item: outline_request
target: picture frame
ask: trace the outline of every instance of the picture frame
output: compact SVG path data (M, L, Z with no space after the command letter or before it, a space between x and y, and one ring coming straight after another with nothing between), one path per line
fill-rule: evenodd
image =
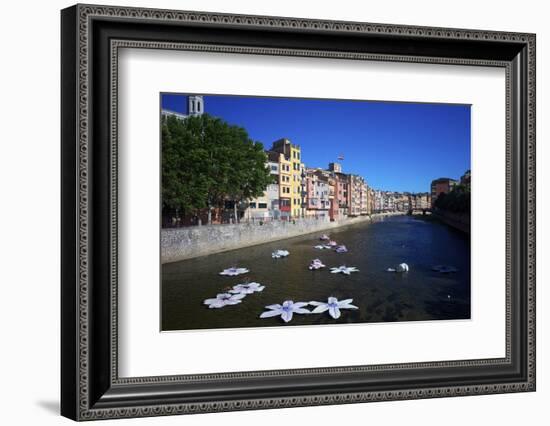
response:
M536 38L533 34L303 19L87 5L79 4L61 11L62 92L61 143L62 180L61 355L61 414L73 420L86 420L242 410L535 391L535 52ZM500 358L349 366L334 365L321 368L139 377L119 377L118 337L118 214L117 91L121 76L117 74L118 50L127 47L142 49L186 49L247 54L328 58L469 66L476 65L505 68L506 75L506 227L506 325L505 357Z

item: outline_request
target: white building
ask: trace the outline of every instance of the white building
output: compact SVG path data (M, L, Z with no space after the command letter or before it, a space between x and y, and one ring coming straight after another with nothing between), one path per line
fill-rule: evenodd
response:
M273 183L269 184L261 197L250 200L244 212L244 218L251 220L264 220L279 219L281 215L279 203L279 162L268 160L266 167L270 170L270 175L274 178Z
M187 114L184 114L170 110L166 109L161 109L161 115L164 117L172 116L177 118L181 120L185 120L188 116L198 116L204 114L204 100L202 95L188 95Z

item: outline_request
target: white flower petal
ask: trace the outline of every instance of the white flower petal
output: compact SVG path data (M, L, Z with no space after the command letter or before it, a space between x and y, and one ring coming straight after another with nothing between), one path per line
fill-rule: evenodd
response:
M293 309L293 312L299 314L309 314L312 312L307 309L303 308L296 308L298 309Z
M230 300L238 300L243 298L246 297L246 294L242 293L238 293L238 294L231 295Z
M339 302L338 307L340 309L360 309L357 306L349 304L345 304L341 305L340 304Z
M208 305L215 303L219 301L219 299L215 298L212 298L204 300L203 304Z
M339 301L335 298L334 303L338 303L338 307L339 306L342 304L349 304L353 302L353 299L347 299ZM329 303L331 303L330 301L330 297L329 299Z
M293 312L290 310L286 311L283 311L281 315L282 319L286 322L290 322L291 321L293 316Z
M341 315L341 313L338 307L331 307L333 306L329 307L329 313L334 319L338 319Z
M279 310L283 307L279 304L275 304L271 305L265 306L266 309L277 310Z
M281 315L281 311L279 310L271 310L269 311L263 312L260 316L260 318L266 318L273 317Z
M323 304L314 308L311 312L314 313L321 313L326 312L329 308L327 304Z
M328 302L329 304L333 303L337 303L338 301L338 299L334 297L330 297L328 298Z
M317 306L326 305L326 303L322 302L314 301L310 301L309 304L313 306Z
M308 305L310 303L304 302L297 302L292 304L294 310L294 308L301 308Z

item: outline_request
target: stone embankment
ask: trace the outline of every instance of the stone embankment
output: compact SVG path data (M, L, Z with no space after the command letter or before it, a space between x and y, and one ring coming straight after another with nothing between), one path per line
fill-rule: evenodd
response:
M290 238L306 234L327 231L338 228L377 220L386 216L404 213L384 213L367 216L362 216L342 219L331 222L327 219L298 219L294 221L274 221L263 223L252 223L209 225L167 229L161 229L161 263L170 263L197 257Z
M470 215L462 213L456 213L445 210L437 209L433 211L432 216L436 218L447 225L463 232L470 234Z

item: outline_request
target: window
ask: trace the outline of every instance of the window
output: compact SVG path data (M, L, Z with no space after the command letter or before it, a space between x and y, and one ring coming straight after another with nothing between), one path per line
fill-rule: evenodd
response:
M267 203L259 203L258 206L258 208L262 209L263 207L263 209L267 208Z
M256 202L251 202L250 204L250 208L255 209L256 207Z

